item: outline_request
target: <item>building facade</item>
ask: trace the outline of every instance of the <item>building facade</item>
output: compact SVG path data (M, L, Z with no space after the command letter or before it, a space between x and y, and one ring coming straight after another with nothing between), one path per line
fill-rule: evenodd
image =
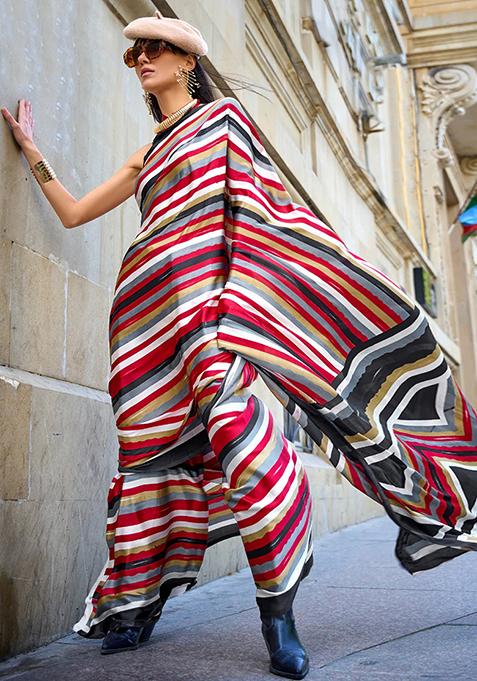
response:
M3 26L15 26L14 33L1 29L5 56L0 65L2 104L15 114L18 98L32 100L36 143L70 192L78 198L108 178L134 150L152 140L152 125L143 102L139 82L121 61L127 44L121 29L132 19L153 14L155 9L198 25L210 47L203 62L221 93L238 97L251 116L293 200L307 204L338 231L350 248L383 270L421 302L453 372L471 402L477 403L477 239L462 243L457 216L477 181L477 0L200 0L78 0L69 3L5 0ZM83 599L105 560L106 491L115 470L117 446L108 392L108 314L116 274L123 255L137 231L140 216L134 198L103 217L74 230L65 230L32 177L5 124L0 137L2 164L0 276L0 378L2 433L0 464L0 658L49 642L67 632L82 613ZM303 456L313 490L316 535L383 513L380 506L355 490L317 453L304 433L285 418L281 407L258 382L256 389L270 405ZM246 565L239 537L208 550L201 578L204 582Z

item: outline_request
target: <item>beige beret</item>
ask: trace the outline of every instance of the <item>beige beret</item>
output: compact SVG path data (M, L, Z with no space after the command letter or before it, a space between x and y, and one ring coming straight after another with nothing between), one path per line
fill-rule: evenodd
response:
M133 39L139 38L162 39L173 44L187 52L201 56L205 55L208 50L207 44L198 29L186 22L179 19L168 18L163 16L157 9L152 17L144 17L138 18L130 22L123 30L123 34L126 38Z

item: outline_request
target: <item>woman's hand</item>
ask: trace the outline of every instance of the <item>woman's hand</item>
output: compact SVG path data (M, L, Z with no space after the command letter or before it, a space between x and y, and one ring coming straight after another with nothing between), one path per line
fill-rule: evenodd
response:
M31 101L24 99L19 100L18 115L18 122L5 107L1 107L1 111L12 132L14 138L20 147L23 149L24 145L33 144L33 132L34 120L32 114Z

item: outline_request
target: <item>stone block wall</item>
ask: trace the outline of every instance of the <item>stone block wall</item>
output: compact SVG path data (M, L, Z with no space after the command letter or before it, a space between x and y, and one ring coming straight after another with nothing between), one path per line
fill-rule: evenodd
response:
M121 259L138 228L140 216L134 197L103 217L72 230L66 230L43 195L4 121L0 126L1 187L0 198L0 570L0 659L34 648L70 632L83 611L83 600L106 560L105 526L107 489L116 470L117 448L113 415L108 392L108 316L115 279ZM129 43L122 37L123 24L138 16L152 15L156 4L145 0L93 0L40 3L30 0L5 0L2 5L0 80L1 104L16 116L18 99L27 98L32 102L36 142L66 188L78 199L112 175L136 149L153 139L152 128L135 74L124 67L121 54ZM381 508L356 491L328 465L314 457L306 459L315 501L315 529L317 535L383 512ZM237 25L237 49L243 47L245 5L239 0L235 4L221 3L222 10L214 18L211 3L205 3L208 25L203 27L225 70L233 68L230 49L225 49L230 21ZM209 549L198 583L208 581L247 564L239 537ZM256 386L280 422L283 409L265 389ZM205 16L197 5L185 18L200 24Z

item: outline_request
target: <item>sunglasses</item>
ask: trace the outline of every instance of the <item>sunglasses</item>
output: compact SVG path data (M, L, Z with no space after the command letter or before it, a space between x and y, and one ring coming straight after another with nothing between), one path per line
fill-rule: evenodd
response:
M143 51L148 59L151 60L155 59L161 55L166 49L171 49L166 41L159 39L146 40L146 39L128 48L124 53L123 58L124 62L130 69L138 65L138 58Z

